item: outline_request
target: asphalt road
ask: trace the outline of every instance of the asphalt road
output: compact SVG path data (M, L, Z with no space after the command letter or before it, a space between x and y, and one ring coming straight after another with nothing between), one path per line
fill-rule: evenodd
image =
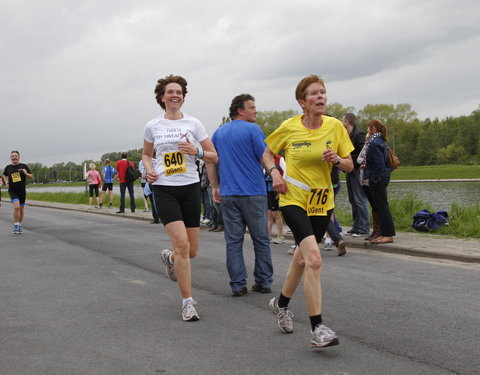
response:
M225 263L223 234L202 231L199 255L193 262L193 296L198 302L199 322L182 322L180 312L181 300L177 284L165 278L159 252L170 245L162 226L129 219L41 208L27 207L23 236L11 235L11 211L8 205L0 208L0 374L295 374L480 374L480 265L432 260L353 249L344 257L337 257L335 252L323 252L325 266L322 278L324 293L324 321L339 334L340 345L322 350L309 348L309 324L301 289L291 302L291 308L295 313L295 333L284 335L276 328L276 319L266 307L270 298L278 294L290 257L286 252L288 245L271 245L276 275L271 295L251 292L240 298L231 298ZM251 277L253 260L251 241L246 240L245 253Z

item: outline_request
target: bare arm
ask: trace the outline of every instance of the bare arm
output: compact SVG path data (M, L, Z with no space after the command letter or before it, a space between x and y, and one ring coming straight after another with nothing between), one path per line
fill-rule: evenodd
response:
M266 171L268 171L272 179L272 184L275 191L279 194L285 194L288 189L286 181L283 178L279 170L276 168L274 160L274 154L271 150L268 145L267 145L262 158L262 163Z
M212 196L214 200L217 204L221 202L221 198L219 184L217 178L217 167L216 165L211 163L207 163L206 165L208 177L212 192Z
M156 173L153 169L152 156L153 158L153 143L147 142L149 141L144 140L144 146L142 156L142 160L146 173L146 178L148 182L148 183L152 183L156 181L158 177Z
M322 157L324 161L330 162L337 166L340 170L347 172L351 172L352 171L354 167L353 165L353 161L350 155L349 155L344 158L339 157L335 152L333 149L326 149L323 153Z

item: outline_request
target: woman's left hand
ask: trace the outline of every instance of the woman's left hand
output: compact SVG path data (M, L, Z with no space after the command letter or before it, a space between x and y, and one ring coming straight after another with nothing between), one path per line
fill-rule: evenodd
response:
M194 155L194 156L198 154L198 150L196 146L192 143L190 142L188 138L185 139L188 141L184 142L180 142L178 145L179 151L183 153L183 154Z
M333 163L336 163L338 160L338 156L333 149L327 149L323 152L322 156L322 160Z

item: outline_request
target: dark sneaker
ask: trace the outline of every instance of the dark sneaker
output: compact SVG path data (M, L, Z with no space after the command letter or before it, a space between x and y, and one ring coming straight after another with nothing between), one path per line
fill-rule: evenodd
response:
M365 237L369 235L371 233L367 232L356 232L352 234L352 237Z
M246 287L242 289L237 291L233 290L232 291L232 296L235 297L239 297L244 295L248 293L248 289Z
M262 287L255 283L255 284L252 285L251 290L256 292L263 293L271 293L271 288L269 287Z
M183 304L182 309L182 317L184 321L197 321L199 320L199 316L194 306L194 305L198 304L194 301L190 300Z
M276 297L269 301L269 306L273 314L277 316L277 323L280 330L284 333L293 333L293 319L294 315L292 311L288 307L280 308L278 305L278 298Z
M163 251L162 249L161 256L162 260L165 265L166 275L166 277L173 281L177 281L177 278L175 272L174 265L169 262L170 254L172 254L172 251L168 249L164 249Z
M335 332L323 324L318 324L313 332L311 332L311 343L312 347L325 347L337 345L339 344L339 342Z
M19 225L13 225L13 234L15 235L20 234L20 232Z

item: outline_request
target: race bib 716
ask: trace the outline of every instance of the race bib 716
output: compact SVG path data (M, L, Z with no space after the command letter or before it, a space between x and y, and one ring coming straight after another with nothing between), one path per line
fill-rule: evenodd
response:
M328 211L328 207L333 207L333 203L334 196L332 188L313 188L308 192L307 205L307 216L326 216Z

